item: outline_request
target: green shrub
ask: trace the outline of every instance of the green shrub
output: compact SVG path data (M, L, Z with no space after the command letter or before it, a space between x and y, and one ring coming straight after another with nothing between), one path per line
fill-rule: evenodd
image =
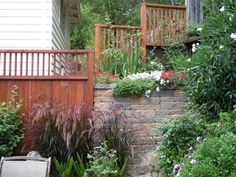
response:
M195 46L196 50L192 50L195 52L191 60L196 63L190 67L186 72L188 77L186 84L185 93L192 104L192 108L196 109L205 114L210 114L212 118L216 118L220 112L226 112L232 110L233 106L236 102L236 59L236 40L234 37L236 25L236 6L234 1L224 0L220 3L225 7L220 11L212 12L206 20L203 27L201 34L203 38L199 46ZM196 60L200 62L195 62Z
M236 173L236 139L235 135L231 134L226 134L219 137L216 137L210 138L205 142L202 143L198 145L196 149L193 153L190 159L186 159L184 162L183 168L180 172L180 176L183 177L190 177L188 176L197 177L217 177L221 176L230 177L234 177Z
M236 134L236 112L234 111L230 112L226 112L222 113L219 114L219 119L218 119L214 121L208 122L210 121L205 121L206 130L205 128L204 132L204 136L207 137L218 136L218 137L226 133L231 133Z
M199 36L200 34L199 30L198 29L198 28L202 28L202 25L200 24L193 24L190 26L188 26L187 31L187 33L189 37L195 36Z
M85 177L89 176L104 177L121 177L125 175L125 171L127 163L127 161L123 164L122 168L120 168L117 162L117 160L116 151L108 148L109 147L105 144L107 143L103 143L99 146L94 148L94 149L91 154L88 154L89 164L89 168L86 169L86 172Z
M23 131L20 127L22 123L21 117L19 114L20 109L21 105L21 102L17 102L15 99L16 94L16 89L13 89L12 94L12 96L9 102L4 102L0 104L0 156L10 156L13 152L17 145L23 137Z
M123 79L125 80L118 81L113 89L113 95L116 96L139 96L145 92L145 91L154 89L156 85L156 84L154 80L135 80Z
M172 121L168 123L163 125L161 128L163 139L161 143L159 148L157 149L156 154L160 163L161 169L161 171L165 173L170 174L172 173L172 170L175 164L180 163L181 161L188 152L189 148L194 146L197 140L196 139L203 131L203 127L197 125L200 124L197 122L187 114L184 115L180 117L177 117Z

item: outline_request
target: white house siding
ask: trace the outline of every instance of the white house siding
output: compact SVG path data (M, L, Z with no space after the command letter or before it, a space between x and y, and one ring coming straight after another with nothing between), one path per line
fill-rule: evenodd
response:
M61 0L52 0L52 37L52 49L69 49L70 47L70 32L69 15L67 9L65 12L65 30L63 31L61 30L60 23L60 17L61 13L60 10Z
M0 0L0 49L51 49L52 41L52 37L51 33L52 29L52 0Z
M51 49L52 47L52 0L0 0L0 49ZM10 61L9 56L6 57L6 75L9 75L10 64L11 62L11 75L19 75L20 67L20 57L18 54L17 61L13 53L12 55L14 56ZM36 55L34 60L29 59L28 64L28 75L36 75L36 72L31 73L32 67L32 62L34 66L35 71L37 67ZM22 74L26 76L26 58L23 54L22 63ZM4 58L3 54L0 54L0 75L3 75L3 66ZM17 73L14 73L16 65L17 67ZM47 61L45 64L45 69L48 66ZM41 62L42 58L40 55L39 59ZM18 62L15 66L16 61Z

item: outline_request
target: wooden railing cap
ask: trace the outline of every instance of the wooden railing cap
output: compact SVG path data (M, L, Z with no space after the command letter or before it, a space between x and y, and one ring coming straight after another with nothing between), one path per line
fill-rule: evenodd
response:
M142 6L150 7L161 8L165 8L180 9L185 9L188 7L184 6L180 6L172 5L156 4L146 3L142 3Z

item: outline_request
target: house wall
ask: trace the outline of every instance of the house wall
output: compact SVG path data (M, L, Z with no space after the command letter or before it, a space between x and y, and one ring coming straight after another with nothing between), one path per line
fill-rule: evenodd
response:
M52 29L52 0L1 0L0 3L0 49L51 49L52 37L51 33Z
M69 49L70 47L69 41L70 39L70 28L69 17L69 13L67 9L65 9L65 26L64 31L62 30L60 25L61 21L61 20L60 16L62 15L61 12L61 0L52 0L52 49Z

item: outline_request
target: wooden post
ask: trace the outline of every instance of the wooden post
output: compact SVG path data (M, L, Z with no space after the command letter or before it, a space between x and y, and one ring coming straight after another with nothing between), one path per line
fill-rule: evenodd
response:
M146 61L146 51L147 35L147 14L146 16L147 11L146 13L147 8L145 3L144 2L141 6L141 28L142 26L141 35L141 42L142 56L142 60L144 64Z
M96 24L95 35L95 53L96 67L95 65L96 70L99 69L99 65L101 53L100 54L101 50L100 52L101 48L101 26L98 24Z
M87 58L87 74L88 78L87 83L87 104L88 108L93 106L93 97L94 93L93 90L94 86L93 88L94 76L94 52L90 51L89 53L88 51Z
M183 41L185 41L187 37L187 20L186 9L184 9L184 28Z

